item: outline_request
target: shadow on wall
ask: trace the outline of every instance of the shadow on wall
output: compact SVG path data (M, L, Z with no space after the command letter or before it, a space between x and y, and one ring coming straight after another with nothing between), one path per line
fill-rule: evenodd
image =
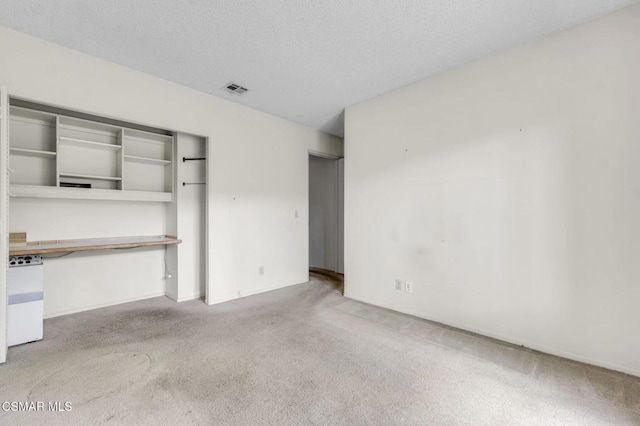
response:
M584 322L585 317L598 317L598 329L610 339L622 341L628 333L614 325L620 320L634 324L633 310L621 307L625 302L610 296L640 272L631 256L633 241L640 241L639 208L625 196L630 189L631 162L613 165L595 144L586 147L584 140L543 127L529 126L446 145L413 144L412 150L396 146L383 155L385 167L377 167L367 164L368 172L347 178L350 191L358 196L358 207L350 211L349 232L359 248L367 250L357 254L358 281L349 284L378 283L376 292L355 288L351 294L389 300L384 294L392 291L392 287L380 279L413 279L420 286L410 300L402 305L403 309L474 330L498 330L503 336L518 335L511 330L530 329L532 338L553 329L555 335L546 337L561 346L563 342L590 337ZM613 321L610 315L615 312L619 319Z
M309 271L310 275L310 279L316 279L320 280L324 282L336 290L338 290L344 296L344 275L339 273L320 268L309 267Z

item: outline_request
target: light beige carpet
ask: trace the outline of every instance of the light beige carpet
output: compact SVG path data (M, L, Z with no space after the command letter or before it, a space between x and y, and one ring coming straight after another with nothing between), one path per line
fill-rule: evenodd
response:
M9 363L0 366L0 401L50 401L71 402L71 412L0 412L0 424L146 424L150 425L207 424L254 425L258 424L431 425L584 425L640 424L640 379L522 349L390 311L343 298L338 291L318 279L303 284L210 307L197 300L178 304L163 297L46 320L44 341L9 349Z

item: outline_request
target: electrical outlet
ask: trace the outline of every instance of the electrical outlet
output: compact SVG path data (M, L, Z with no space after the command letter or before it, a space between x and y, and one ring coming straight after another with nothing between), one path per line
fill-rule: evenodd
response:
M413 291L413 283L409 281L406 281L405 284L405 291L409 293L412 293Z
M260 276L264 275L264 266L259 266L259 272L258 270Z
M395 282L395 289L398 291L403 291L403 285L402 280L398 279L396 279Z

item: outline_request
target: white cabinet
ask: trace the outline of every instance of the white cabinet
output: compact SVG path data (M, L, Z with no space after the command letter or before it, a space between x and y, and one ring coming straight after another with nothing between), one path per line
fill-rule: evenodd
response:
M174 138L169 132L160 130L156 133L102 122L18 106L10 106L10 166L13 171L10 182L11 194L18 197L32 197L119 200L156 201L170 202L172 198L173 148Z

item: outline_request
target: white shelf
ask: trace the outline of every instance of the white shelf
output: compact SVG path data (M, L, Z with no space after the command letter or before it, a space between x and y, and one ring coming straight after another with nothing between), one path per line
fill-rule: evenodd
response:
M111 151L117 151L123 148L119 145L96 142L80 139L65 137L60 135L60 144L84 148L92 148Z
M172 161L168 160L159 159L137 156L129 155L125 155L124 158L125 161L153 165L159 165L163 166L170 165Z
M24 148L16 148L12 147L10 150L11 154L36 157L53 158L57 156L56 152L48 151L37 150Z
M61 172L59 177L75 178L95 180L114 181L120 181L123 179L120 177L100 176L80 174L70 173Z
M78 188L47 186L25 185L10 185L10 191L13 196L23 198L41 198L64 199L82 199L101 200L124 201L166 202L172 202L172 192L160 192L125 190L118 190L87 188Z
M50 113L28 109L23 107L11 106L10 109L10 120L21 121L34 124L50 126L55 127L56 123L56 116Z

